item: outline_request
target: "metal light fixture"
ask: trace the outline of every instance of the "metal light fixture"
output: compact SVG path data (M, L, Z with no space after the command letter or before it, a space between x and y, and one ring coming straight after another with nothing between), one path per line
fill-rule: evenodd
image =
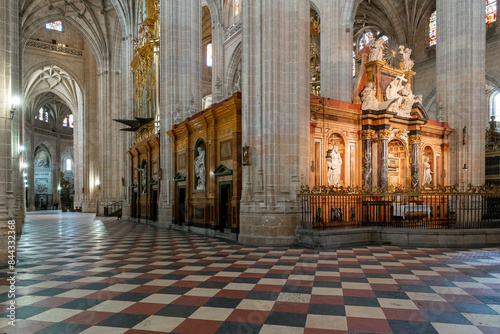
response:
M100 190L101 189L100 186L100 181L96 181L95 184L96 187Z
M10 111L11 115L10 115L12 120L14 116L18 106L20 105L20 98L17 96L12 96L11 101L11 109Z

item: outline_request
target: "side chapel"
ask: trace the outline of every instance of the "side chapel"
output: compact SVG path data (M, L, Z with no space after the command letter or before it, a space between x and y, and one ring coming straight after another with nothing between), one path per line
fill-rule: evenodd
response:
M447 184L448 138L452 130L447 123L430 120L422 104L422 96L412 94L412 83L414 75L410 49L379 38L361 50L361 63L353 90L352 103L317 96L320 90L320 68L314 65L316 44L312 43L312 71L310 103L310 164L309 187L315 186L404 189ZM173 227L237 240L240 227L240 204L242 188L242 166L248 163L248 148L242 142L242 107L241 92L236 92L230 97L199 112L193 108L186 119L182 119L180 110L175 114L173 128L166 134L171 137L172 151L171 159L175 177L172 181L173 208L172 221ZM152 222L158 220L159 182L162 176L159 113L159 56L158 2L146 1L138 37L134 44L134 57L131 64L134 81L134 120L116 119L129 127L121 130L133 132L133 144L128 151L130 162L130 216L133 221Z

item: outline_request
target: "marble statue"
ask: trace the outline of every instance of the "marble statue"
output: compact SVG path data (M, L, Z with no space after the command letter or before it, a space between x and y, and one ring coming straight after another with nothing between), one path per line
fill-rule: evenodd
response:
M194 166L195 178L197 179L197 183L196 190L205 190L206 176L205 155L205 151L200 147L197 148L198 154L194 161Z
M429 163L429 158L427 157L424 158L423 167L423 185L430 185L432 181L432 175L431 167Z
M385 93L386 93L386 99L389 100L400 98L399 92L403 87L403 81L407 81L404 77L398 76L387 86Z
M328 182L329 186L334 186L338 188L340 179L341 171L342 160L340 155L338 151L338 147L335 145L333 148L331 155L331 159L328 163Z
M400 53L402 54L403 58L403 66L405 71L411 71L414 65L414 61L410 58L412 50L401 45L399 48L400 48Z
M378 110L378 101L376 97L376 91L374 87L372 82L368 82L361 94L361 98L362 104L361 109L364 110Z
M402 98L401 102L399 106L398 115L406 116L410 116L412 107L415 102L415 97L412 92L410 83L403 86L403 87L399 93Z
M384 41L382 38L380 38L376 40L372 40L369 44L370 48L369 58L369 61L383 61Z
M137 167L137 169L140 173L141 183L141 190L142 194L146 194L147 192L147 167L145 164L144 167Z

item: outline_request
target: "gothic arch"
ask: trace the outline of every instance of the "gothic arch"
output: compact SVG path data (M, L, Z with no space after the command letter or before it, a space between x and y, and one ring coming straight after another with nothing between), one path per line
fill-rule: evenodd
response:
M21 32L22 40L21 45L25 46L30 36L37 30L42 28L45 23L57 20L64 20L65 24L73 26L81 35L90 47L96 60L99 72L106 70L108 65L111 52L113 39L121 39L121 36L113 36L108 27L113 25L111 21L115 19L120 23L116 25L122 30L120 18L113 6L107 8L105 1L103 1L101 10L96 13L96 9L85 2L71 3L55 3L48 6L44 1L38 0L30 3L27 7L22 9L22 21ZM114 0L115 5L117 0Z
M46 62L38 65L26 73L24 77L24 99L27 102L41 94L51 92L60 97L70 108L75 115L82 112L81 107L84 101L84 92L77 77L68 70L62 64L54 65L50 62Z
M232 54L230 59L228 65L226 73L226 79L227 91L230 96L234 91L235 79L239 64L242 62L242 44L243 43L239 42Z

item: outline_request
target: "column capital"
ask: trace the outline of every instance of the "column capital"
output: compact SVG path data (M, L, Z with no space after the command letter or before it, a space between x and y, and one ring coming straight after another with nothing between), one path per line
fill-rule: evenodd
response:
M386 129L382 130L380 130L379 133L379 138L382 140L388 140L392 133L392 130Z
M412 135L410 136L409 137L409 142L411 145L418 144L421 142L421 137L423 136L419 135Z
M364 130L362 131L363 137L364 140L368 140L372 139L375 133L375 131L373 130Z

